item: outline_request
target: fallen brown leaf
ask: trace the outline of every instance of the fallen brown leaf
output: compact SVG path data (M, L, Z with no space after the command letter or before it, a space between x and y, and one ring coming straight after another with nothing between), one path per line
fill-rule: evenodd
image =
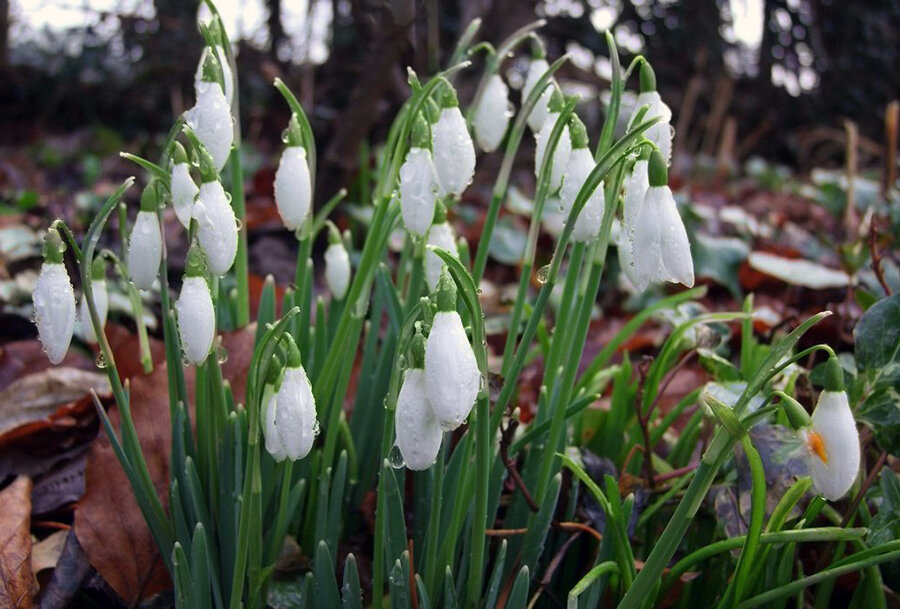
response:
M37 582L31 565L32 543L30 533L31 491L32 483L28 477L21 476L0 493L0 606L27 609L34 607L34 597L38 590Z
M58 530L53 533L33 546L32 555L32 570L36 574L46 569L54 568L57 564L64 548L69 531L67 530Z

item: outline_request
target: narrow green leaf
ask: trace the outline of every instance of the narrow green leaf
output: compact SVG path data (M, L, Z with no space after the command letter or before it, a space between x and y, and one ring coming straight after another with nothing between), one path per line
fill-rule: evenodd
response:
M314 568L315 580L315 591L318 605L322 607L337 608L341 606L341 595L338 586L334 568L334 564L327 545L324 541L320 541L316 547Z
M360 583L358 569L356 559L352 553L347 555L344 566L342 591L341 592L343 609L363 609L362 598L362 591Z
M529 569L527 565L522 567L518 573L506 604L506 609L525 609L528 598L528 594L530 582Z

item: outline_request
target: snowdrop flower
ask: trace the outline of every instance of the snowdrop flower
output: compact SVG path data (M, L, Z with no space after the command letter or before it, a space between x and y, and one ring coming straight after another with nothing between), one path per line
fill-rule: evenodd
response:
M853 484L857 476L860 463L860 449L858 431L843 385L843 372L837 359L830 356L826 370L826 381L811 418L811 427L806 430L805 439L808 452L807 462L814 489L829 500L836 501L845 495Z
M671 157L673 133L671 125L672 113L669 107L665 103L656 89L656 79L650 63L643 61L640 74L641 91L637 98L634 111L629 121L630 129L640 111L646 105L648 109L641 122L659 117L661 120L644 132L645 137L654 143L659 149L667 165L671 162Z
M401 211L404 224L409 232L419 236L425 235L433 220L438 187L436 171L432 160L431 141L426 120L420 117L414 122L413 135L413 142L399 173L399 183Z
M207 54L204 65L203 81L211 84L197 91L197 100L195 106L186 113L186 122L214 160L216 171L221 172L228 159L233 142L234 130L230 106L221 86L217 86L218 80L217 75L221 73L218 62L212 54Z
M297 460L306 456L310 451L318 431L318 424L316 418L316 407L311 385L300 359L300 353L292 339L288 339L289 348L287 361L282 381L276 397L275 406L274 427L280 439L286 458Z
M287 454L277 430L275 422L277 403L277 396L273 392L266 402L264 417L263 432L266 450L272 456L274 460L280 462L287 458Z
M324 254L325 262L325 277L330 290L337 300L343 300L349 287L351 276L351 265L349 256L337 228L329 221L329 245Z
M158 276L162 253L162 235L158 217L158 194L156 182L152 182L145 187L142 194L140 208L131 232L127 257L127 264L132 281L136 287L142 290L149 290Z
M440 423L436 417L428 398L426 387L425 362L425 338L420 334L415 334L411 349L411 366L406 372L397 400L395 419L396 444L400 450L407 467L412 470L425 470L435 462L441 444L442 434Z
M527 119L528 125L534 133L539 132L545 123L549 112L548 108L555 86L551 79L551 84L545 88ZM549 69L549 65L545 58L541 55L531 61L522 90L522 104L527 99L542 75Z
M474 128L476 139L480 148L486 152L492 152L499 146L506 132L513 113L509 98L509 89L499 74L494 74L488 80L479 103L474 112Z
M221 45L217 45L216 50L221 68L224 85L224 92L227 103L231 106L233 100L234 90L234 79L231 67L227 59L225 50ZM203 81L204 69L207 57L211 52L211 47L205 46L201 55L195 74L195 90L198 95L208 87L218 83Z
M623 215L622 224L617 243L618 257L621 268L632 284L637 284L634 276L633 245L635 228L638 214L649 186L648 169L648 160L640 158L635 163L631 173L624 179Z
M555 90L550 107L551 109L539 132L535 134L536 145L535 156L535 175L539 178L548 142L554 126L559 118L562 107L562 96ZM572 144L568 124L563 129L557 144L552 159L550 181L550 193L556 192L560 188L572 149Z
M439 248L449 251L454 257L459 258L454 232L447 220L446 211L442 204L438 203L434 216L434 222L428 232L427 244ZM427 251L425 258L425 272L427 284L431 292L436 291L445 263L434 251Z
M460 195L473 180L475 165L475 150L465 119L461 113L455 91L448 86L444 86L442 95L440 115L437 121L432 127L432 148L439 189L442 195Z
M691 288L694 283L694 274L689 242L684 225L678 213L672 192L667 185L667 173L664 160L657 150L651 154L648 170L649 187L636 217L632 243L633 281L638 290L643 291L650 283L667 281L681 283Z
M43 348L52 364L57 364L62 361L66 354L74 331L76 308L74 293L69 277L63 262L63 254L65 246L56 228L51 228L45 238L43 248L43 262L39 277L32 293L35 314L34 319Z
M178 325L184 356L190 364L199 365L205 361L212 347L216 332L216 322L214 308L206 278L206 264L196 241L189 250L181 292L178 300L175 304Z
M222 276L231 268L236 255L238 240L238 230L236 218L229 197L225 192L212 165L212 160L208 152L199 147L201 177L202 181L192 212L192 218L197 221L197 239L206 257L209 270L217 275Z
M584 124L574 115L570 128L573 149L569 157L560 193L560 200L563 213L568 216L575 202L576 197L588 176L596 165L593 156L588 147L588 138ZM596 238L599 234L603 218L605 202L602 181L585 203L574 224L571 239L576 242L588 242Z
M92 274L91 289L94 306L99 318L101 330L105 327L108 314L109 302L106 278L106 262L98 256L92 263ZM95 332L87 303L86 295L82 293L79 311L80 334L85 341L91 344L96 344L98 340Z
M312 187L310 171L306 150L303 145L303 140L298 118L295 113L291 118L287 132L287 146L283 152L276 173L274 185L274 192L277 209L286 228L295 231L302 226L310 214L312 197Z
M185 229L189 229L194 201L199 190L190 174L190 167L185 149L180 142L175 142L171 175L171 191L174 210L178 219Z
M473 406L480 387L481 376L473 350L456 309L456 286L446 270L442 275L437 291L437 309L425 347L425 386L429 402L442 427L446 430L453 430L465 421Z

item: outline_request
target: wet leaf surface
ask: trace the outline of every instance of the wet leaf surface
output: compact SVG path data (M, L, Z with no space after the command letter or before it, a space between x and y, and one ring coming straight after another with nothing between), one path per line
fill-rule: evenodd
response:
M34 597L39 589L32 568L32 541L30 533L30 520L31 506L30 495L32 483L30 479L21 475L11 484L0 492L0 606L27 609L34 607Z

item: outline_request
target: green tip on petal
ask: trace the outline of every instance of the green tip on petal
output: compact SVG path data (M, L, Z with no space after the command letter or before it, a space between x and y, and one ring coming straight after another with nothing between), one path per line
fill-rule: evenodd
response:
M649 62L645 60L641 62L640 77L640 92L643 93L655 91L657 87L655 74Z
M844 391L844 372L837 357L830 355L825 367L824 390L828 391L837 392Z
M105 280L107 272L107 262L102 256L98 256L92 261L91 278L96 281Z
M207 26L212 37L218 44L224 47L228 42L225 36L224 29L218 17L210 20L209 24Z
M447 222L447 212L446 207L442 201L438 200L435 207L435 211L432 224L441 224Z
M205 277L207 270L206 260L198 242L194 239L188 252L185 264L185 277ZM192 220L192 224L196 223L196 220Z
M649 187L659 187L666 186L668 180L666 163L664 158L658 150L654 149L650 156L648 168Z
M431 132L428 123L420 113L414 121L412 132L412 147L431 150Z
M410 349L410 367L413 369L420 369L424 368L426 339L418 328L411 342Z
M437 307L439 312L449 312L456 311L457 290L456 286L447 269L444 268L436 290L436 297Z
M425 101L424 107L425 109L425 113L429 122L433 124L438 122L441 110L439 105L430 95Z
M280 386L281 378L283 371L283 363L281 359L277 354L273 354L272 359L267 370L266 384L272 385L272 386L277 388Z
M57 229L51 226L45 237L43 245L43 255L44 261L48 263L59 264L63 263L63 255L66 249L66 246Z
M552 94L548 104L548 111L558 113L562 111L564 107L564 98L559 88L554 84L552 83L549 85L552 89Z
M587 148L589 145L589 140L585 125L577 115L573 114L569 123L569 131L573 150L574 149Z
M295 147L301 147L304 145L302 132L297 114L293 113L292 115L285 133L285 139L288 146Z
M140 211L145 212L157 213L159 206L159 199L158 184L156 180L152 180L144 189L142 192L140 204Z
M172 162L177 165L189 162L188 161L188 156L186 151L183 145L179 142L175 140L173 147L171 156Z
M298 368L302 365L300 352L293 338L290 334L283 334L287 344L286 346L287 350L286 357L286 367L291 368Z
M459 107L459 102L456 92L452 86L444 82L444 86L440 88L440 105L441 109Z
M340 232L336 225L332 221L328 220L326 224L328 228L329 238L329 245L339 244L343 243Z
M532 60L540 60L546 58L546 49L543 40L537 34L533 33L531 35L531 56Z
M205 82L221 84L224 83L224 75L220 64L216 56L214 49L210 49L205 58L202 73L202 81Z
M804 407L795 399L786 395L780 395L781 399L781 405L793 429L802 429L811 426L811 417Z

